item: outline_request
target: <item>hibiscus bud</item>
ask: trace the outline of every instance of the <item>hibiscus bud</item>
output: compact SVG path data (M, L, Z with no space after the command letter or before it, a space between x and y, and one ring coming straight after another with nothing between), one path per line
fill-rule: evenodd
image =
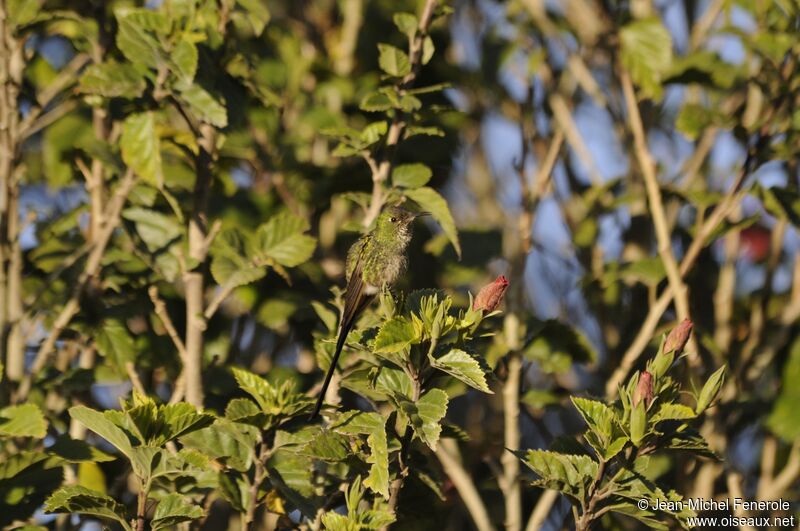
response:
M663 350L666 353L672 351L679 355L683 350L690 337L693 326L692 321L687 318L683 320L680 324L670 331L666 339Z
M642 401L644 401L645 407L650 407L649 406L653 399L653 379L651 373L645 370L640 372L638 383L632 397L632 404L634 408Z
M485 286L480 290L473 302L473 309L476 310L480 309L487 313L494 311L499 305L509 284L508 280L504 275L500 275L492 283Z

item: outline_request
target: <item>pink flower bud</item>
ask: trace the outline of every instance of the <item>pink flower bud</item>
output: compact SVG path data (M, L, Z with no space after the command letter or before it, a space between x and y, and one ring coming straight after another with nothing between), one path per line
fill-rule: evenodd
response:
M692 321L687 318L683 320L680 324L671 330L666 339L663 349L664 354L673 350L678 356L683 350L690 337L692 331L693 325Z
M479 309L489 313L496 310L503 298L509 283L507 279L504 275L500 275L492 283L485 286L480 290L473 302L473 310Z
M651 373L645 370L640 372L638 383L631 400L634 407L638 405L642 401L644 401L645 407L650 407L649 406L653 399L653 379Z

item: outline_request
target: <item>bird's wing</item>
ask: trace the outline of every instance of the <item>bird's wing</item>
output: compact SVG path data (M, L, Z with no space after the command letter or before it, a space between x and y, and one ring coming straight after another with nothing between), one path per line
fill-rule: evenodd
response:
M344 307L335 350L315 407L310 418L316 418L323 404L326 393L348 334L358 316L374 295L368 294L366 290L367 286L363 279L363 259L370 236L365 236L360 243L355 245L348 254L347 266L348 272L348 279L344 299Z
M360 246L355 249L355 253L347 258L354 262L351 268L344 296L344 308L341 321L340 330L346 334L352 326L354 320L372 297L366 295L366 290L367 286L363 278L363 265L365 252L370 236L365 236Z

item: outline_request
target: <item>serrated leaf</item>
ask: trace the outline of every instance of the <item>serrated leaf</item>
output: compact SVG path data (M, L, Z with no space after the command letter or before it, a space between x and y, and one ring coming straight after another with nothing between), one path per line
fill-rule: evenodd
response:
M428 183L432 176L432 172L428 166L420 163L413 163L395 166L392 171L392 181L393 185L405 188L419 188Z
M470 386L485 393L493 394L487 384L485 372L478 360L465 351L458 349L451 349L448 353L431 361L432 366L447 373Z
M404 317L399 316L385 322L381 327L375 339L373 346L373 351L377 353L394 353L403 351L408 346L418 339L416 330L412 323Z
M613 424L616 420L613 410L605 404L599 401L576 397L570 397L572 402L591 430L597 434L603 442L608 442L613 429Z
M0 409L0 436L19 437L26 437L43 438L47 432L47 423L39 407L34 404L27 404L10 406Z
M367 94L361 101L359 105L359 109L369 112L379 112L386 111L394 107L393 102L385 92L374 91Z
M684 420L696 418L696 415L693 409L682 404L666 403L660 406L650 420L654 423L666 420Z
M123 123L120 144L122 157L126 164L147 182L159 188L163 185L162 162L160 147L160 140L156 132L154 115L151 111L129 115Z
M227 111L223 103L214 98L211 94L197 84L193 84L188 88L181 92L180 96L189 106L192 111L199 119L216 127L223 128L228 125Z
M120 504L110 497L98 492L77 485L62 487L51 495L47 500L44 508L47 513L62 513L85 514L116 521L126 530L132 530L127 518L125 505Z
M176 493L170 493L161 499L156 508L151 524L151 530L154 531L168 527L174 526L180 523L202 518L205 514L201 507L193 505L181 495Z
M388 129L388 125L386 121L378 121L368 124L360 133L359 138L363 145L361 148L367 147L379 141L386 133Z
M437 192L433 189L428 187L404 190L404 194L418 204L424 210L430 212L432 216L440 225L460 258L461 254L461 249L456 226L446 200Z
M523 462L541 477L539 484L564 493L580 499L597 474L598 463L588 456L584 455L563 454L551 451L539 450L528 450L522 457Z
M411 67L408 55L396 47L382 43L378 43L379 53L379 66L384 72L392 76L399 77L406 76L410 71Z
M386 419L377 413L367 413L352 411L343 414L338 420L331 425L331 429L339 433L350 434L367 435L367 442L370 448L370 455L366 461L371 464L368 478L364 481L364 485L385 498L389 496L388 446L385 425Z
M257 230L256 235L257 258L268 258L286 267L294 267L308 260L312 255L316 246L316 239L303 233L308 229L308 222L302 218L293 215L287 212L282 212L272 218Z
M108 97L136 98L141 96L146 87L145 78L131 64L108 61L103 63L90 65L81 75L79 85L80 92Z
M408 412L416 435L433 450L436 450L442 428L440 423L446 413L449 399L446 393L439 389L431 389L426 393L414 404L414 408L408 408Z
M212 426L188 434L180 438L182 444L200 451L211 459L224 461L230 467L245 473L250 467L254 458L254 449L260 437L258 429L245 424L232 422L226 419L217 419Z
M634 21L623 27L620 32L621 58L622 63L629 72L632 80L639 86L646 97L659 99L663 90L661 83L662 77L668 72L672 59L672 42L671 35L658 18L654 17Z

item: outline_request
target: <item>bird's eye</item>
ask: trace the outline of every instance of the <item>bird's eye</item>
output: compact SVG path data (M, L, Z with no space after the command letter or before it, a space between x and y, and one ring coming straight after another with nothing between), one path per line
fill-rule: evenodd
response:
M398 220L399 219L395 217L391 217L390 220L392 223L396 223Z

